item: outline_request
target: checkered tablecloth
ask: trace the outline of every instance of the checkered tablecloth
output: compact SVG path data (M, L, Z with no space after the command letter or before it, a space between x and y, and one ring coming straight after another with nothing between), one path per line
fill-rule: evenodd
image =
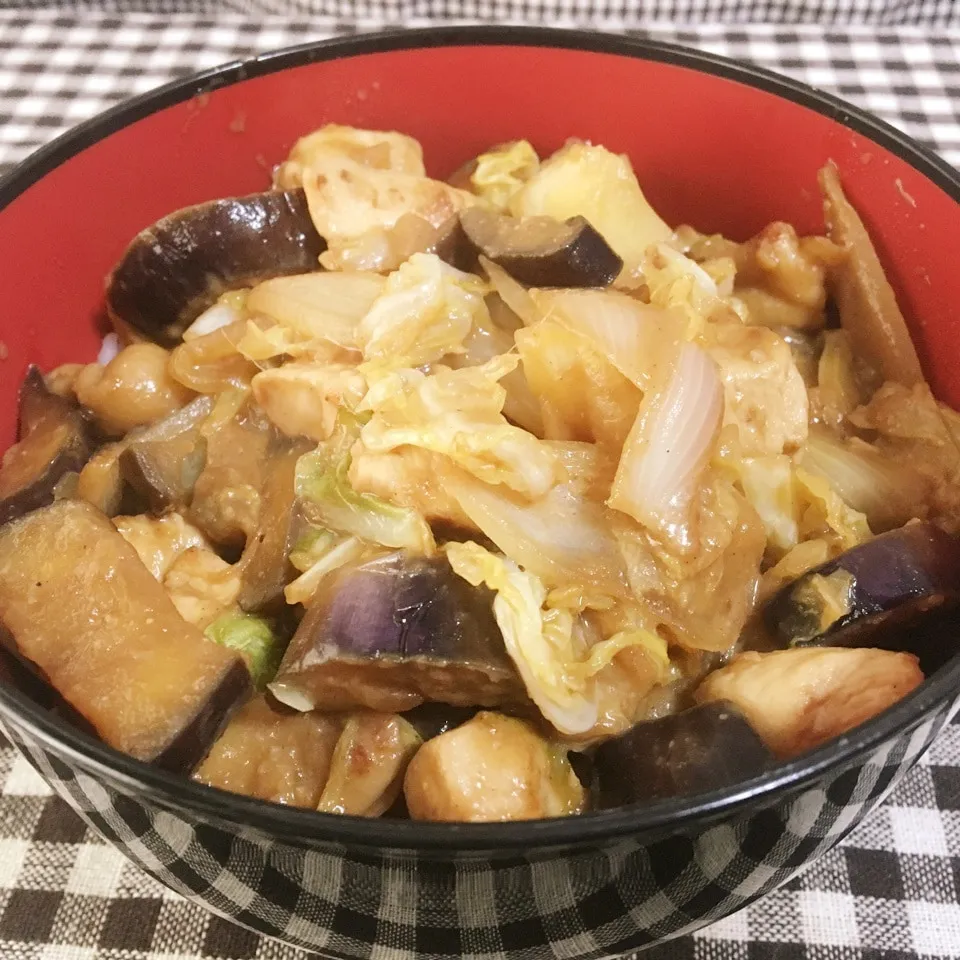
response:
M960 165L960 0L769 0L635 0L314 0L284 0L302 13L300 20L268 15L282 0L193 0L203 14L131 12L138 0L104 0L97 11L83 0L65 4L34 2L12 10L0 0L0 173L63 130L129 95L145 91L175 76L290 43L390 24L424 25L461 14L626 29L648 17L673 15L673 25L655 24L639 31L658 39L681 42L785 72L870 109ZM888 803L832 853L784 889L708 930L645 954L653 960L959 960L960 945L960 724L954 723ZM147 878L89 832L12 750L0 743L0 960L242 960L308 960L303 952L272 943L209 916ZM774 5L792 25L704 26L712 15L733 19L768 13ZM167 12L189 5L189 0L141 0ZM873 26L840 25L853 17ZM820 19L831 27L798 22Z

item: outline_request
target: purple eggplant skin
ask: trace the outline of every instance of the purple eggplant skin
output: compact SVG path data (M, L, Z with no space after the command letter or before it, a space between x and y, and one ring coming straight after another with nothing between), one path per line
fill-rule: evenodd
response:
M302 188L288 191L273 191L204 203L171 213L135 237L107 281L106 297L108 312L119 325L127 324L150 340L168 348L178 343L184 330L223 293L281 276L317 271L325 244L313 225Z
M80 471L94 451L94 443L89 425L76 404L50 391L39 368L31 365L20 388L18 442L5 454L0 472L0 525L47 505L53 501L57 484L67 473Z
M492 594L484 588L473 587L453 572L444 556L430 559L393 553L341 569L327 579L311 602L289 646L271 690L278 699L293 706L333 711L362 707L385 712L404 712L426 701L469 707L528 703L525 689L508 655L492 611Z
M960 539L929 523L914 523L876 537L845 552L781 588L762 609L765 626L776 641L785 646L816 645L870 647L918 652L910 649L909 636L924 633L915 628L934 611L955 607L960 599ZM848 585L848 611L824 627L816 578L832 577Z
M475 260L482 255L502 268L520 283L533 287L605 287L610 285L622 270L623 262L597 230L581 215L561 222L547 217L517 219L478 207L473 207L460 214L460 224L465 238L473 248Z
M775 762L775 758L743 716L729 703L715 701L655 720L639 723L624 734L601 744L593 754L594 799L598 807L607 808L711 791L759 775Z

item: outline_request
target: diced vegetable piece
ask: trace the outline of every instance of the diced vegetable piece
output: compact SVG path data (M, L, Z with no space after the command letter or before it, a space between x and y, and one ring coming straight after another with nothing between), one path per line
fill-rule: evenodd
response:
M696 691L698 702L728 701L737 707L777 757L792 757L814 748L870 719L903 698L924 680L915 656L882 650L820 647L759 653L751 652L740 654L726 666L709 675Z
M41 671L56 690L92 725L103 740L120 751L170 770L189 770L203 757L231 711L250 694L250 674L239 655L204 638L199 630L182 620L166 593L110 521L85 502L63 500L12 523L0 531L0 621L12 638L18 654Z
M87 426L77 406L49 391L38 368L30 366L20 390L19 441L4 454L0 468L0 525L52 502L57 485L66 474L82 469L93 450Z
M600 806L610 807L714 790L759 774L773 761L773 755L742 715L730 704L720 702L706 704L655 720L638 724L621 736L601 744L593 757Z
M539 156L527 140L518 140L495 145L465 163L446 179L454 187L473 193L495 209L506 210L511 199L528 179L536 172L539 166Z
M909 386L924 382L923 372L905 320L864 223L845 196L836 166L830 162L820 170L819 180L824 199L824 213L830 239L847 249L848 255L833 276L833 292L842 326L849 336L855 353L872 361L885 379Z
M562 747L547 742L523 721L493 713L483 712L465 724L424 744L410 763L404 782L404 793L410 817L420 820L478 822L524 820L575 814L586 809L586 795Z
M614 281L621 271L624 262L583 216L575 216L563 222L547 215L516 219L476 206L461 213L460 220L464 233L478 256L482 255L500 266L517 280L530 286L545 287L605 287Z
M551 439L596 442L619 452L635 420L642 392L582 336L572 332L557 320L549 318L516 332L515 339L522 360L525 377L540 403L545 437Z
M883 646L884 626L911 618L960 599L960 540L931 524L914 523L869 540L812 569L776 593L764 607L764 619L771 632L783 642L790 645L821 644L832 646Z
M328 776L331 760L342 726L341 718L319 713L298 713L277 704L267 696L259 696L252 700L236 714L194 775L194 780L234 793L295 807L316 808Z
M303 450L295 449L271 460L261 493L257 533L249 540L242 559L241 589L238 602L244 611L264 611L283 605L283 588L295 578L296 572L289 558L295 546L303 523L297 505L295 478L297 463Z
M352 715L346 721L332 757L328 779L317 807L320 812L371 817L378 817L388 810L400 794L407 765L423 742L415 728L400 715L364 712Z
M164 346L173 346L187 327L225 292L276 277L318 269L318 257L326 246L312 224L303 190L295 189L213 201L180 210L158 221L135 237L108 280L107 303L110 315Z
M445 558L425 559L394 553L363 563L345 566L325 578L292 640L271 690L280 701L299 709L343 710L360 706L385 712L401 712L428 700L466 706L526 703L525 691L508 656L492 610L492 594L473 587L454 574Z
M239 653L243 657L256 688L261 691L274 677L284 652L284 646L268 620L254 615L230 612L223 615L210 624L204 632L206 637L223 646Z
M434 550L434 540L428 524L419 510L397 505L372 494L359 492L352 485L349 477L350 455L322 448L301 457L297 467L297 493L303 502L304 517L314 525L361 538L371 543L394 548L403 548L416 553L429 554ZM333 440L331 447L340 441Z

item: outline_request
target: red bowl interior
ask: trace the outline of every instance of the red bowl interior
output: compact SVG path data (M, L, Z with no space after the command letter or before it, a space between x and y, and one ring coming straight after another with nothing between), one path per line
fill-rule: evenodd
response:
M8 356L0 365L0 450L13 440L15 392L28 361L46 368L65 361L91 359L96 353L104 277L135 232L179 206L267 187L271 170L298 136L329 121L408 132L422 141L430 172L443 176L490 143L526 136L541 151L551 151L570 137L585 138L629 154L649 199L666 219L742 239L776 217L792 222L803 232L822 228L815 172L830 157L839 165L848 193L869 225L917 339L930 378L941 397L960 405L960 369L952 361L960 339L960 271L956 267L960 228L956 202L903 159L825 115L757 88L678 65L598 52L525 46L453 46L388 51L313 63L224 86L152 113L88 146L42 177L0 212L0 262L3 274L0 337Z

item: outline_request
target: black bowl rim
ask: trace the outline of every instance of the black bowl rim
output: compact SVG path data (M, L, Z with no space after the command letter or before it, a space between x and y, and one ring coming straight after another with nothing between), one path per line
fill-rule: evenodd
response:
M345 817L286 807L227 793L150 767L59 721L17 690L0 686L0 715L77 765L166 808L245 825L291 843L318 841L336 845L450 855L473 852L532 852L552 847L569 848L663 832L680 832L751 807L774 802L824 777L855 765L893 738L907 735L927 718L953 700L960 685L960 655L945 665L910 695L868 723L814 751L752 779L716 791L639 806L592 812L576 817L498 824L444 824ZM843 124L904 160L960 203L960 174L943 159L882 120L834 96L762 68L670 43L581 30L514 26L453 26L371 33L310 42L223 65L176 80L121 103L70 130L35 152L0 181L0 211L32 184L77 153L114 132L161 109L227 85L318 61L427 47L492 46L548 47L618 55L680 66L770 92Z

